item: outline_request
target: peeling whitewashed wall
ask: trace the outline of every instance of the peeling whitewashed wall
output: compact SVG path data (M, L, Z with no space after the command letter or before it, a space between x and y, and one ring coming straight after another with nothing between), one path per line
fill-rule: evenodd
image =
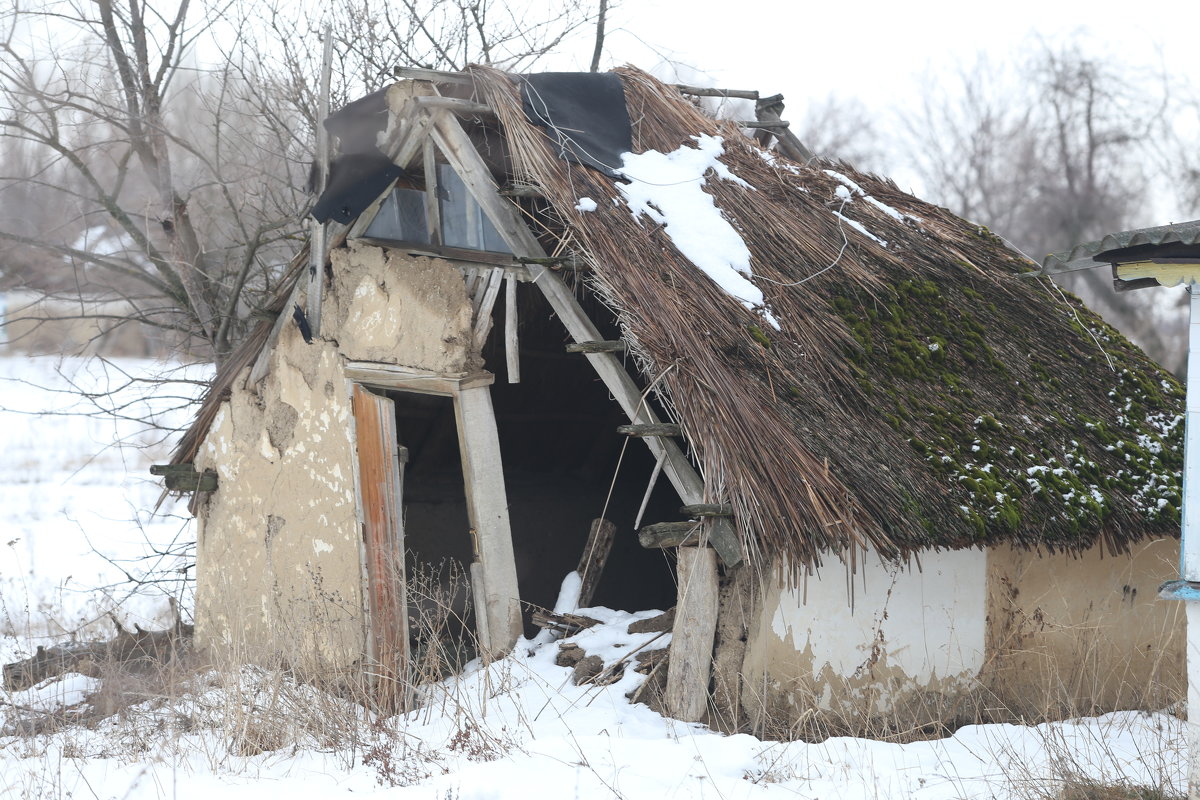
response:
M881 730L969 720L978 714L995 719L1060 717L1126 708L1163 707L1183 697L1183 604L1157 599L1157 587L1177 573L1178 541L1167 539L1137 545L1130 554L1113 556L1096 547L1082 554L1051 556L1007 547L920 554L921 570L883 563L869 554L851 579L845 566L831 560L818 575L791 589L777 574L762 582L759 609L750 630L742 672L741 703L755 725L776 726L775 736L819 718L828 730Z
M373 361L441 373L460 373L478 366L478 355L469 351L471 310L461 273L441 261L390 254L378 248L353 244L332 254L334 278L323 301L322 337L306 345L294 323L285 323L265 380L248 389L240 376L196 456L196 469L216 469L220 486L199 507L196 631L199 646L244 661L276 661L323 669L348 667L362 655L366 646L361 539L356 509L354 428L344 361Z
M984 662L986 602L986 555L979 550L921 554L921 570L883 562L872 552L860 557L855 576L833 559L818 574L790 588L778 572L765 581L757 625L751 628L744 664L743 705L749 713L785 728L811 714L824 715L833 723L880 717L903 719L922 716L923 709L937 709L971 687Z

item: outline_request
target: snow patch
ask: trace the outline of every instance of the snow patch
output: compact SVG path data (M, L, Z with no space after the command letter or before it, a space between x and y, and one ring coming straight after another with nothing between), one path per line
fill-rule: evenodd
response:
M622 167L618 172L630 181L617 185L635 219L644 216L659 224L678 250L707 275L725 292L778 330L781 325L766 308L762 291L752 283L751 255L743 239L704 189L710 170L717 179L730 181L749 189L754 188L732 172L718 158L725 152L721 137L696 136L697 147L683 146L669 154L651 150L640 154L626 153L622 155Z

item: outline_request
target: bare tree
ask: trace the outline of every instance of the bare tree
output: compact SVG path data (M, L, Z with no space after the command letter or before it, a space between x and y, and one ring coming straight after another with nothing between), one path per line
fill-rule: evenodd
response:
M0 217L0 241L5 244L4 286L22 285L79 297L119 297L129 305L128 318L169 331L198 355L220 361L232 350L299 242L299 224L310 201L301 191L315 140L316 21L292 5L243 0L198 9L188 0L55 0L32 9L12 0L0 23L0 152L15 154L0 174L0 199L44 212ZM484 0L403 0L398 4L368 4L363 0L342 0L325 14L332 21L340 64L334 100L344 101L389 82L397 65L457 69L474 60L519 69L534 62L590 18L583 0L534 8ZM35 262L59 277L51 281L24 268ZM56 45L38 40L50 29ZM81 303L79 315L95 314Z

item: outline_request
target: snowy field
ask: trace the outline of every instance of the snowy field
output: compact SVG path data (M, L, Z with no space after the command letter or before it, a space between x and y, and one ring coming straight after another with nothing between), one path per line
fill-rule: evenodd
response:
M1170 714L1129 712L1036 727L997 725L964 727L947 739L895 744L839 737L819 743L776 743L745 735L727 736L667 719L625 699L644 679L630 670L610 686L572 685L569 668L554 666L556 643L522 642L511 657L444 683L423 687L421 708L406 716L378 719L358 706L278 674L254 669L183 676L168 685L146 685L143 701L99 722L38 736L0 736L0 798L327 798L331 797L534 798L1058 798L1065 780L1156 787L1178 795L1183 779L1183 724ZM164 506L165 518L150 516L160 490L146 468L165 459L170 445L133 422L81 414L115 404L129 417L152 415L166 428L186 422L191 412L177 408L193 385L162 385L147 402L126 377L162 375L162 365L125 360L110 363L0 358L0 662L26 656L38 645L62 642L78 630L106 639L112 632L105 614L115 611L122 621L160 628L169 620L167 596L189 600L185 587L171 576L175 561L155 555L189 536L179 506ZM98 682L74 675L23 692L0 692L0 730L31 709L59 709L83 715ZM626 633L629 622L652 614L595 610L606 624L575 636L576 643L612 665L653 635ZM166 580L132 597L124 576L149 573ZM175 377L204 378L205 369L175 370ZM94 403L74 393L81 388L94 395Z

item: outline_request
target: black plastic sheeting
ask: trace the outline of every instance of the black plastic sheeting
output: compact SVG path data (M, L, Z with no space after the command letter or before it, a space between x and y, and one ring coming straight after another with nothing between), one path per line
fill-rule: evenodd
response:
M559 150L559 156L575 163L595 168L615 178L621 165L621 153L632 152L632 135L622 82L617 75L606 73L542 73L523 76L521 80L523 109L527 119L545 129Z
M399 177L406 172L378 151L376 155L362 154L345 155L332 162L327 187L318 199L311 212L312 216L319 222L335 221L348 225L372 204Z
M323 223L332 220L347 225L356 218L404 172L379 150L376 143L378 134L385 130L388 120L386 89L377 91L348 104L329 116L323 123L327 131L338 138L340 155L332 160L325 190L317 200L311 212L316 220Z

